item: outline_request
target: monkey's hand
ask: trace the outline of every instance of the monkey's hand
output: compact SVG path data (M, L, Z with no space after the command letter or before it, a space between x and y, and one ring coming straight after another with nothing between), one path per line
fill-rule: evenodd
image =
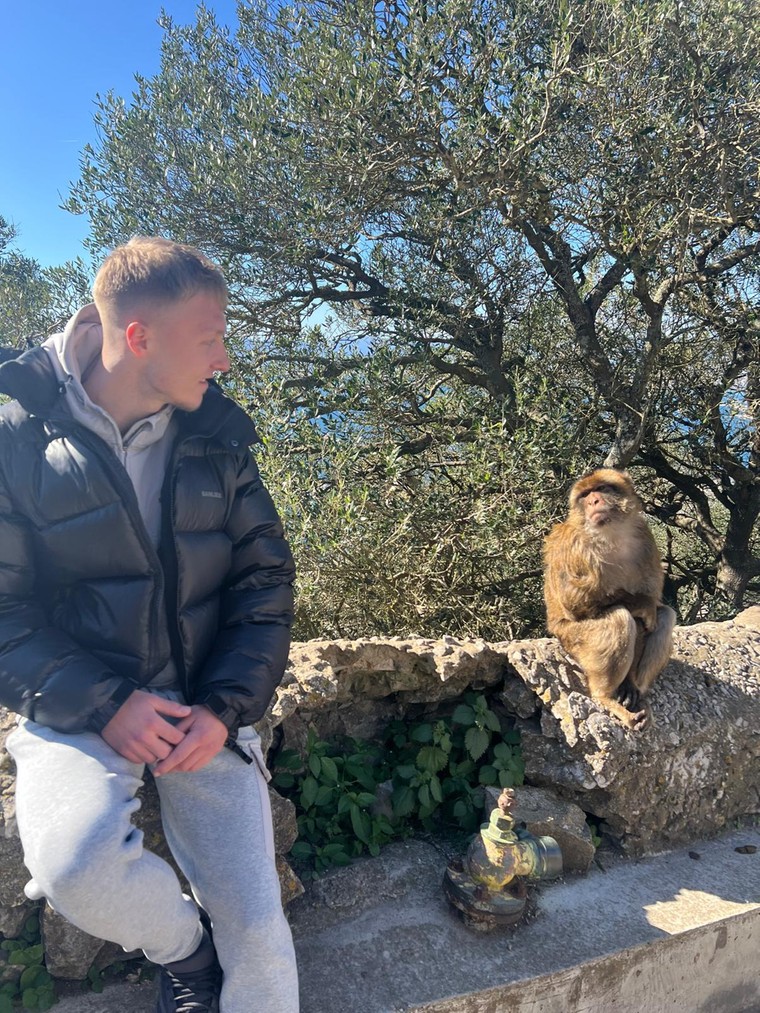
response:
M649 605L631 609L631 613L634 619L640 619L643 624L646 633L652 633L657 627L657 605Z

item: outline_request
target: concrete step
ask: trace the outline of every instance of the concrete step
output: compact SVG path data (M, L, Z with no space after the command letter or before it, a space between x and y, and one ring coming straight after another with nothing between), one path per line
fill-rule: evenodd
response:
M491 935L477 934L465 927L444 901L440 885L447 858L431 846L417 841L393 846L378 859L320 881L292 917L298 945L304 1013L395 1013L402 1010L432 1013L540 1013L700 1011L742 1013L760 1002L760 832L755 828L640 861L611 860L606 871L596 865L587 876L540 886L537 913L529 923ZM753 854L740 854L734 849L746 844L759 849Z
M535 915L527 923L489 935L473 933L446 904L440 885L448 856L431 844L415 840L391 845L378 859L363 861L316 881L290 911L301 979L301 1013L614 1013L748 1013L760 1010L760 829L742 829L717 839L635 862L604 855L588 875L539 885ZM153 986L117 985L98 996L68 996L55 1008L59 1013L153 1013ZM758 849L753 855L734 850L747 844ZM258 1008L253 995L250 1013L269 1013Z

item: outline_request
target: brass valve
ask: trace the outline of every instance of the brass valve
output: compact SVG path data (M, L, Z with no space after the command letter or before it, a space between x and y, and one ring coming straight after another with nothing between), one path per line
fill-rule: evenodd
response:
M562 874L562 856L557 840L548 836L535 837L520 826L517 830L511 810L515 800L514 791L504 788L488 821L472 841L463 859L450 862L444 877L444 891L448 899L462 914L466 924L480 931L489 931L501 925L515 924L524 915L527 893L523 880L554 879Z

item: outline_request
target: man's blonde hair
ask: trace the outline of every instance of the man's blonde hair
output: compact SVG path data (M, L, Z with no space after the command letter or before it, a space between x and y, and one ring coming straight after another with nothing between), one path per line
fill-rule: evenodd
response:
M182 301L202 291L218 294L221 306L226 307L228 296L227 284L221 269L196 248L159 237L136 236L127 243L114 249L106 258L97 273L93 287L93 298L101 317L123 324L137 306L147 303L162 305Z

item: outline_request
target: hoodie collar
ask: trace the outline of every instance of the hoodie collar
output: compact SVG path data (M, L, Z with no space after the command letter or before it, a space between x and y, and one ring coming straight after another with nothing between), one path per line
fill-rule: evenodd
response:
M72 413L66 402L66 381L61 378L47 349L40 346L28 350L19 356L0 365L0 392L18 401L27 412L52 421L71 421ZM224 394L216 382L212 380L199 408L191 413L174 408L174 416L178 422L182 437L194 436L218 439L233 448L244 447L260 442L251 419L239 405ZM89 313L90 307L84 307L70 322L63 334L52 336L63 338L78 322L91 326L94 322Z

